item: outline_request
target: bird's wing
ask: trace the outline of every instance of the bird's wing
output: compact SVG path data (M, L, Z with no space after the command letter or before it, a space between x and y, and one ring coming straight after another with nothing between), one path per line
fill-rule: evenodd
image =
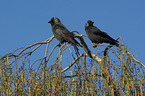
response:
M60 24L58 25L61 30L62 30L64 35L74 37L73 33L72 33L62 24Z
M62 37L63 37L64 40L70 43L80 46L80 44L74 39L74 35L70 32L69 31L64 25L60 24L58 24L55 29L57 30L57 34Z
M101 36L103 38L104 38L118 42L119 41L115 40L111 37L105 32L103 32L96 27L92 27L91 29L93 33L93 34Z

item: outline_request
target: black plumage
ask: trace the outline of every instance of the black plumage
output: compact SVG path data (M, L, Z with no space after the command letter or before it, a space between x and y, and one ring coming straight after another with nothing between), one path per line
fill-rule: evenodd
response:
M88 37L92 42L93 43L97 44L102 43L110 43L112 45L117 45L118 47L118 41L110 37L107 33L103 32L92 24L95 23L90 20L88 20L85 25L85 30L88 36Z
M77 46L81 46L74 38L73 32L72 34L64 25L63 25L59 19L60 18L54 17L47 23L50 23L52 27L52 31L54 35L54 37L60 41L60 43L68 42L69 43L73 46L74 46L74 48L78 50Z

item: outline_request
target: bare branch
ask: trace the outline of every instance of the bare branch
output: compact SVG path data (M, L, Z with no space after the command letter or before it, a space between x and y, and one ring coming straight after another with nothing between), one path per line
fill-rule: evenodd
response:
M61 72L65 72L66 71L75 64L76 61L81 57L85 55L86 54L82 54L78 56L70 65L61 71Z
M56 47L60 45L58 44L54 46L48 56L47 55L47 60L45 61L48 61L50 57L50 56Z
M128 50L127 52L127 56L128 54L131 58L132 56L132 59L136 62L140 64L145 68L145 65L143 63L136 59L134 57Z
M46 44L52 41L54 37L53 35L52 37L51 37L43 42L41 42L35 43L27 47L24 47L26 48L22 50L18 55L18 56L23 52L29 48L31 48L33 46L40 44L40 45L36 47L33 51L33 52L43 44ZM49 41L48 42L48 40L49 40Z
M97 62L96 62L100 64L101 63L101 59L91 52L84 40L82 37L83 35L80 35L79 37L77 37L82 45L82 46L84 50L87 53L87 56L88 56ZM77 35L75 33L72 34ZM78 35L78 34L77 34Z

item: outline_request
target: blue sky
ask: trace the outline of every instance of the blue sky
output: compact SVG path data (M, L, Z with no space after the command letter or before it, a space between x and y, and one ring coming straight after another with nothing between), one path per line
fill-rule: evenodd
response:
M0 56L2 56L8 52L11 52L16 49L20 47L25 47L29 45L34 43L43 41L52 36L51 26L47 22L53 17L59 17L62 22L70 31L75 30L79 31L81 35L82 34L86 34L85 31L85 23L87 20L91 20L95 22L94 24L103 31L108 33L111 37L116 38L120 36L123 38L125 45L131 48L131 52L138 56L140 60L144 63L145 62L144 58L145 40L145 0L89 0L1 0L0 3L0 33L1 31L0 40ZM88 44L92 43L88 40L90 39L85 38L85 40ZM54 41L54 45L58 43L58 42L55 38Z

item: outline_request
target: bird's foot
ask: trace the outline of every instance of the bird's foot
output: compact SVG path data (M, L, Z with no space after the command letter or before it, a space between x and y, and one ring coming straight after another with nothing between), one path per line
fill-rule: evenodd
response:
M92 44L94 48L97 47L98 44L93 44L92 42Z
M60 47L62 45L61 41L58 45Z

